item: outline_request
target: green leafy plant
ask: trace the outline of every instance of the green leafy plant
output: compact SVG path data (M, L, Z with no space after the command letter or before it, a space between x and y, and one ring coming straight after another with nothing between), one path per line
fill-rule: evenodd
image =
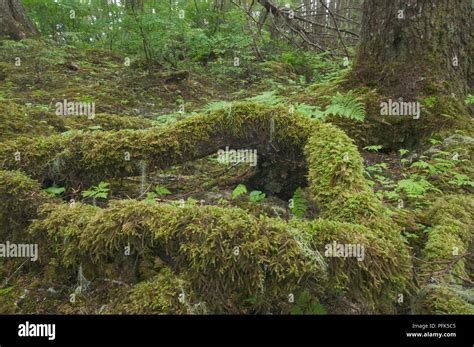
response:
M371 146L366 146L363 148L364 150L377 152L384 147L381 145L369 145Z
M294 106L294 110L310 118L320 119L324 118L324 112L322 112L318 106L314 106L303 103L296 103Z
M401 157L410 152L408 151L410 150L403 149L399 149L399 152Z
M437 98L436 96L430 96L428 97L427 97L422 101L425 106L429 108L431 108L436 104Z
M257 203L265 199L266 194L260 191L252 191L249 196L249 201L253 203Z
M50 187L49 187L45 189L46 192L53 195L57 195L56 196L61 194L64 193L65 189L64 187L59 187L55 185Z
M264 104L269 105L275 105L285 103L285 98L281 96L277 95L277 91L266 91L256 96L248 98L245 100L252 102Z
M11 287L8 287L0 289L0 295L4 295L9 293L10 292L14 289L14 286L9 286Z
M302 190L299 186L295 191L290 202L290 209L294 216L298 218L303 218L305 214L307 209L306 202L302 193Z
M243 184L239 184L234 189L232 193L232 199L234 200L241 195L247 193L247 187Z
M215 101L217 102L212 102L208 104L204 107L202 108L202 112L206 113L209 112L222 109L228 109L232 107L232 102L226 101Z
M441 142L443 141L434 138L430 138L429 140L430 144L434 145L439 144L443 143Z
M474 188L474 181L470 179L470 177L466 175L462 174L456 173L453 177L448 183L449 183L455 186L469 187Z
M363 121L365 117L365 106L361 99L353 95L353 91L351 90L345 94L338 92L332 97L331 103L324 112L325 116L333 115L356 120Z
M311 296L307 290L304 290L301 294L297 296L294 308L289 312L293 315L314 314L324 315L328 313L327 312L324 306L316 299L311 297Z
M464 101L465 104L468 105L473 105L474 103L474 95L468 94L465 100Z
M413 175L412 177L399 181L395 190L397 193L404 192L408 198L417 198L422 196L428 192L428 191L432 191L441 192L440 190L436 188L424 178Z
M147 203L151 204L155 202L155 198L159 196L169 195L173 193L167 189L167 188L160 185L157 185L154 190L155 191L149 192L148 192L145 199L144 199Z
M103 199L107 199L109 191L111 190L107 187L109 187L109 183L104 182L100 182L98 186L94 186L89 189L82 192L83 197L88 198L93 198L94 200L98 198Z

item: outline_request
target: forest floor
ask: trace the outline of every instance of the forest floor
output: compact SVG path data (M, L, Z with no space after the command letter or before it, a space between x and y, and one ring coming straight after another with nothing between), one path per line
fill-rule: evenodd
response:
M167 129L179 129L182 120L224 114L236 108L255 107L275 114L294 104L310 122L312 113L325 107L316 96L318 88L331 91L328 100L337 92L337 82L346 75L315 84L304 83L291 67L280 63L262 63L258 72L258 78L232 75L214 76L185 71L149 73L136 62L125 66L124 58L108 51L50 47L47 43L26 40L19 43L7 43L0 51L0 128L1 154L9 153L11 147L23 153L21 138L38 139L39 143L60 134L79 138L90 136L91 144L100 147L101 135L110 147L110 161L119 145L111 138L126 128L123 141L133 141L134 131L146 133L154 129L166 133ZM423 262L443 260L449 269L434 267L428 276L440 291L451 290L447 305L430 306L426 312L444 313L452 309L465 314L474 308L474 269L472 237L456 239L439 235L441 222L435 225L431 214L441 202L451 207L458 204L462 215L453 214L446 228L455 228L458 219L472 228L474 182L473 159L474 138L472 133L459 130L444 136L435 135L414 148L389 149L357 138L353 139L363 162L363 179L373 190L378 201L399 230L399 234L411 254L415 273L424 267ZM54 180L26 167L40 183L40 190L68 205L71 201L111 211L119 205L109 204L113 200L127 201L131 199L159 205L172 204L224 208L236 207L257 218L273 218L292 224L294 220L309 221L329 218L310 197L323 192L311 193L311 184L319 178L297 178L293 183L287 172L273 172L269 166L270 176L258 179L258 167L244 163L219 163L217 152L210 155L203 149L204 155L182 162L178 160L162 169L141 165L138 175L122 175L102 181L105 198L98 192L100 180ZM107 306L114 296L127 296L131 284L121 276L108 278L106 269L85 294L80 292L93 274L83 273L82 266L73 265L75 277L61 278L54 266L18 270L18 262L5 263L1 272L5 279L0 292L0 312L55 312L64 313L141 312L133 300L143 299L143 292L157 290L152 282L136 287L131 295L131 302L114 309ZM302 293L297 304L306 308L295 312L359 313L384 312L385 306L380 308L363 301L357 294L340 297L337 290L321 296L321 301L310 309L306 307L309 300ZM93 120L83 116L59 116L54 113L56 103L64 100L95 102L97 115ZM214 312L268 312L273 305L266 301L262 304L252 296L245 302L257 305L258 309L247 308L240 310L233 306L239 299L215 308ZM145 264L138 277L144 280L156 275L163 281L171 276L165 271L157 271L155 265ZM144 312L201 312L198 303L191 309L171 309L169 303L158 303ZM68 226L56 228L51 214L46 230L51 233L71 232ZM399 303L398 313L412 312L414 303ZM452 264L452 257L443 257L455 249L454 257L466 253L471 255ZM414 274L416 291L425 288L419 274ZM12 170L14 166L1 157L0 170ZM370 216L359 224L369 227L372 222ZM428 306L424 298L417 301L418 308ZM334 221L352 222L335 214ZM43 280L37 276L43 271L50 271ZM77 293L77 300L67 300L72 292ZM220 224L209 217L209 227ZM192 288L188 291L209 291L213 289ZM300 154L295 151L288 160L295 160ZM303 214L291 204L299 203ZM4 211L10 210L7 197ZM21 56L21 62L17 67L14 62ZM348 187L353 187L349 172ZM155 146L154 138L150 138L150 146ZM350 126L358 127L355 119ZM170 137L170 147L176 140ZM192 129L186 136L194 136ZM249 144L243 141L243 149ZM187 148L178 148L185 153Z

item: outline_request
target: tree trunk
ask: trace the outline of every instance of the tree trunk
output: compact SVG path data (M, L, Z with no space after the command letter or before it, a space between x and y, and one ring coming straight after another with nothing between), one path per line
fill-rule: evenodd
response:
M34 25L27 16L20 0L0 0L0 36L8 36L13 39L20 40L26 37L34 36L38 33Z
M356 65L356 70L360 78L369 86L383 86L389 96L412 98L423 92L436 90L448 94L455 93L459 98L467 93L468 73L472 58L467 50L472 42L472 9L470 0L441 0L433 1L411 0L366 0L363 7L363 13L361 39L361 47Z
M354 65L352 77L347 86L350 89L365 87L376 90L377 95L366 102L366 124L369 128L367 138L370 142L384 145L387 148L413 147L419 145L420 141L434 134L469 127L470 121L469 111L463 101L472 88L473 37L471 0L438 0L434 1L412 0L366 0L363 5L361 43ZM409 102L420 109L415 116L392 112L387 115L382 109L382 105L386 105L392 101L405 104Z

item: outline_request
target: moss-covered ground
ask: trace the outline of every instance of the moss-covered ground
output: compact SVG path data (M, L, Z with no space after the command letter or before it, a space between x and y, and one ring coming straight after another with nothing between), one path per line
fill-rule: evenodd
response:
M238 85L224 85L208 76L148 73L135 66L123 65L124 57L100 50L57 49L44 41L25 40L18 43L3 41L0 55L0 243L38 244L38 260L0 256L0 313L157 314L268 313L400 313L473 314L474 249L474 192L473 157L474 135L458 101L427 93L420 126L409 121L377 119L378 125L373 124L382 97L377 90L350 84L350 71L330 82L304 86L295 84L294 71L280 63L262 63L262 73L285 85L277 92L287 102L260 102L250 97L264 93L275 86L265 78L244 90ZM325 109L337 92L346 93L350 90L365 104L365 121L333 116L318 120L288 106L302 104ZM55 114L54 105L64 99L97 103L97 114L92 120L85 116L63 116ZM219 151L227 148L257 150L257 163L219 161ZM358 246L357 257L327 253L332 244ZM394 135L389 129L399 122L403 131ZM20 67L13 64L18 56L23 57ZM444 116L446 123L429 121Z

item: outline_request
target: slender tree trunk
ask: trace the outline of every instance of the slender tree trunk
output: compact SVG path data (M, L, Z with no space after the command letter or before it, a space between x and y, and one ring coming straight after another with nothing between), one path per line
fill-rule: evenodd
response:
M37 30L34 25L27 16L20 0L0 0L0 36L7 36L13 39L18 40L28 37L34 36L38 34Z

